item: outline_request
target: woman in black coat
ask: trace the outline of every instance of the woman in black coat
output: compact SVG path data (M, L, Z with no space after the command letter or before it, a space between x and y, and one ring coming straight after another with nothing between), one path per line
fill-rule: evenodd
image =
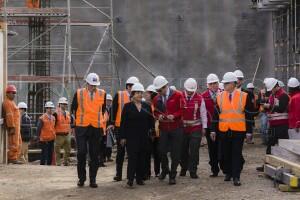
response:
M121 144L126 146L128 157L127 177L128 179L127 186L132 187L133 185L134 177L136 177L136 183L139 185L144 185L143 178L145 171L145 158L147 147L149 135L153 133L154 127L154 120L151 108L146 102L142 102L142 98L144 90L143 84L137 84L133 85L131 93L132 101L126 104L125 105L122 111L120 131Z

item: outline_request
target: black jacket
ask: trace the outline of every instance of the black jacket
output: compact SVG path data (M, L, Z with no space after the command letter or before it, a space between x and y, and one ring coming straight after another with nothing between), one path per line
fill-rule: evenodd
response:
M26 112L21 116L21 133L22 141L25 142L29 142L31 140L32 136L31 130L32 124L30 123L32 123L31 119Z
M126 139L127 145L127 150L130 151L137 151L146 147L148 142L149 136L151 136L154 130L154 119L151 107L146 103L142 101L142 108L140 112L139 112L137 108L133 102L128 102L130 103L125 104L123 109L122 112L121 118L120 135L121 139Z

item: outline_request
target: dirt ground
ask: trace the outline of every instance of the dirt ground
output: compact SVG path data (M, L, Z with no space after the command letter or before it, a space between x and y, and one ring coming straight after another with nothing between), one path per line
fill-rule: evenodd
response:
M147 182L145 186L137 186L133 189L129 189L125 188L126 180L117 183L112 181L115 171L115 167L114 163L109 163L107 167L99 169L98 173L97 182L99 186L96 190L88 187L81 188L77 188L76 183L76 166L65 167L29 165L16 166L18 165L0 166L0 200L24 199L37 200L88 199L106 199L122 200L126 199L130 200L157 199L165 200L182 199L188 200L211 199L254 199L287 200L300 199L300 193L284 193L279 191L273 187L273 182L257 172L255 168L261 165L265 149L257 140L255 145L245 145L244 152L246 163L241 179L243 185L240 187L234 187L231 182L223 182L223 174L217 178L209 178L210 173L208 164L207 147L202 147L201 151L199 171L200 180L193 180L188 177L177 177L177 185L173 186L169 186L166 181L160 181L153 177ZM126 172L124 166L124 174Z

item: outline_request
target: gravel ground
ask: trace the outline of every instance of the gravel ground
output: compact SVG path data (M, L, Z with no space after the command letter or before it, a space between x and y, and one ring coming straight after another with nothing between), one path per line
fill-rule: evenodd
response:
M115 171L115 167L114 163L108 163L107 167L99 169L98 173L97 182L100 188L92 189L88 187L80 188L76 188L76 166L65 167L30 165L8 165L6 166L0 165L0 200L26 199L35 200L88 199L106 199L122 200L126 199L130 200L157 199L165 200L178 199L192 200L207 199L254 199L287 200L300 199L300 193L284 193L279 191L273 186L273 182L262 174L257 173L255 168L262 164L262 160L264 156L265 149L257 140L255 145L245 145L244 152L246 163L241 179L243 185L240 187L235 187L230 183L223 181L224 175L216 178L209 178L210 173L208 164L207 147L202 147L201 150L199 172L200 179L194 181L188 177L181 177L177 178L177 185L173 186L169 186L166 181L160 181L155 178L151 178L151 180L146 182L146 186L135 186L133 190L125 187L126 181L116 183L112 181Z

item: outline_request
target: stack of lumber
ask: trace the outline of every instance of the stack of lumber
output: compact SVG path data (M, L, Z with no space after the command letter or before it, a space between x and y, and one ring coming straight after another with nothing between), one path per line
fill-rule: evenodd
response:
M272 147L271 154L273 155L266 155L264 169L264 173L269 176L277 182L282 183L286 185L286 187L278 187L283 191L300 191L300 140L289 139L280 139L278 146Z

